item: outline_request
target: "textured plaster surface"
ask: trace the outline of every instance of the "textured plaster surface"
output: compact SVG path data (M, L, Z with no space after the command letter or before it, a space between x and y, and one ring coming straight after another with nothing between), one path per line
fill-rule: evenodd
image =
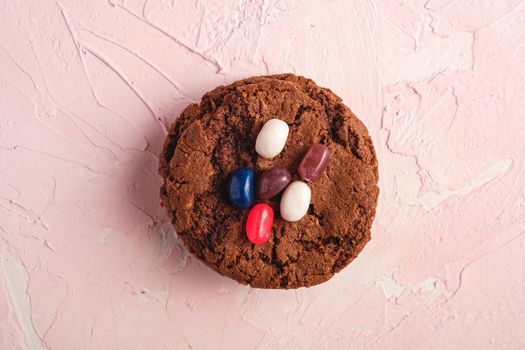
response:
M36 349L408 349L525 349L525 194L525 1L512 0L352 0L256 0L252 1L98 0L0 0L0 350ZM169 124L188 103L197 101L206 90L250 75L290 72L308 76L337 93L367 125L374 140L380 164L380 199L371 241L356 261L328 282L314 288L285 291L250 289L215 273L190 256L177 239L159 203L158 155Z

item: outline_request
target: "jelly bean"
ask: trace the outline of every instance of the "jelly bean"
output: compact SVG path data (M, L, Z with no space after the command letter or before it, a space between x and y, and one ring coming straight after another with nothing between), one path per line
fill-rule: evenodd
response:
M250 207L253 201L254 191L254 175L253 171L249 168L241 168L234 171L231 175L229 181L228 187L228 191L229 199L232 205L239 208L245 208Z
M257 137L255 147L257 153L262 157L268 159L275 157L281 152L285 145L289 131L288 123L278 119L271 119L264 124Z
M287 169L283 168L274 168L269 170L262 173L257 180L256 189L256 193L257 197L263 200L269 199L275 196L285 189L291 180L291 174Z
M256 204L250 211L247 219L246 226L246 232L249 240L256 245L265 243L269 239L271 232L273 223L274 215L273 209L267 204Z
M317 178L326 168L328 164L330 153L329 149L325 146L321 144L313 144L309 149L302 159L299 165L298 171L302 179L306 181L311 181Z
M311 196L311 191L308 185L301 181L294 181L286 188L281 199L280 206L280 212L283 219L290 222L294 222L300 220L307 212L309 207Z

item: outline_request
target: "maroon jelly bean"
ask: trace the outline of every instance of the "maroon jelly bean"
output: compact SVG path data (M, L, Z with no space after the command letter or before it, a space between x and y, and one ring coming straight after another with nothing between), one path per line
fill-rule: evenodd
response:
M300 177L306 181L311 181L315 179L324 172L328 164L330 153L329 149L325 146L321 144L313 144L302 159L299 165L298 170Z
M269 199L275 196L284 190L291 180L291 175L289 171L284 168L274 168L269 170L262 173L259 177L257 181L256 188L256 193L257 197L263 200Z

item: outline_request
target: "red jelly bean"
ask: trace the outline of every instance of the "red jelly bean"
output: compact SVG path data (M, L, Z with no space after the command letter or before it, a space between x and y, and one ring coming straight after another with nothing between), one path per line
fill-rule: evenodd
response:
M274 215L273 209L267 204L257 204L252 207L248 216L246 224L246 232L249 240L256 245L265 243L269 239L271 232L273 223Z
M311 181L315 179L324 172L328 164L330 153L329 149L325 146L321 144L313 144L309 149L299 164L298 171L302 179L306 181Z

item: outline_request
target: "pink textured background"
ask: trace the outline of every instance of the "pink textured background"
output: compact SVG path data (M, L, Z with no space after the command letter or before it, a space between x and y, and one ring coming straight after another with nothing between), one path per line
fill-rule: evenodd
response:
M113 349L525 349L525 21L525 2L516 0L307 0L195 0L81 0L0 0L0 349ZM337 92L370 129L380 161L380 202L371 241L357 260L329 282L313 288L288 291L255 290L218 275L189 255L174 235L158 200L157 158L167 127L184 107L214 86L252 75L291 71L309 77Z

